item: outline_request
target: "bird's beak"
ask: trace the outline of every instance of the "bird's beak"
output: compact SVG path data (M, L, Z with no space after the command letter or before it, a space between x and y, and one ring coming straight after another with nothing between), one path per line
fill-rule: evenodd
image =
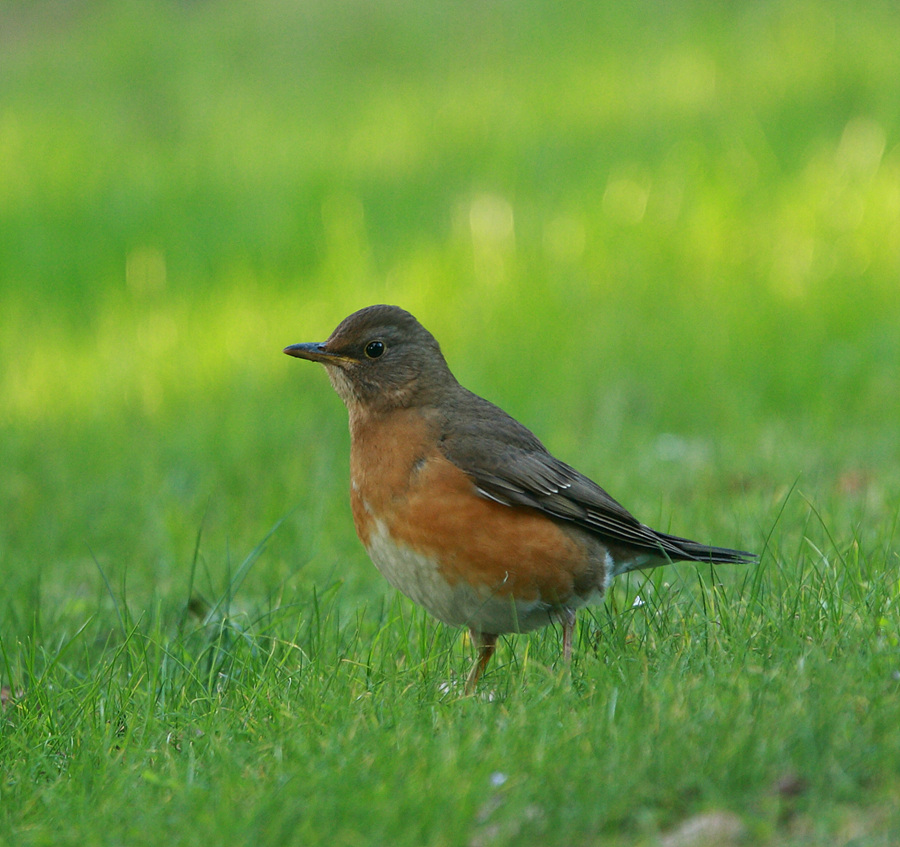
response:
M345 357L327 351L326 347L326 343L298 343L286 347L283 352L288 355L325 364L337 364L345 360Z

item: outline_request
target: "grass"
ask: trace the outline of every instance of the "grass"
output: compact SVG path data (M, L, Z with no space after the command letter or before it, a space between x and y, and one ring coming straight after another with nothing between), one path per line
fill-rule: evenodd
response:
M900 362L899 19L892 3L775 2L736 4L487 4L97 3L0 7L0 660L0 844L656 844L707 813L736 814L750 844L889 844L900 837L900 571L898 567ZM346 415L321 372L279 354L287 343L322 339L351 309L384 300L409 307L437 335L459 379L529 424L555 453L593 476L647 523L703 540L762 552L758 569L678 566L620 581L606 604L581 617L571 671L560 665L558 630L503 640L477 697L464 698L456 685L472 659L464 636L433 621L385 586L353 535L348 503Z

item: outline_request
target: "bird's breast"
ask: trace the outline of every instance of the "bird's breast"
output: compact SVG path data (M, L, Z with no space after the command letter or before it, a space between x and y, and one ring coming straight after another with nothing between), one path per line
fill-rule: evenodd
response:
M351 504L357 532L374 563L391 584L445 622L493 632L521 631L544 625L556 610L577 607L603 593L608 577L605 550L598 549L578 533L530 508L504 506L479 495L472 477L445 458L439 446L439 436L428 418L413 410L400 410L385 420L351 421Z

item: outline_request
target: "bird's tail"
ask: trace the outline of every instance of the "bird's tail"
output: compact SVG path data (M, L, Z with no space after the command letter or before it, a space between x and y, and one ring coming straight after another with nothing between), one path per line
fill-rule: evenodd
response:
M675 561L690 561L702 563L725 564L755 564L758 560L758 555L751 552L722 547L710 546L687 539L663 533L656 531L655 535L659 538L660 545L670 560Z

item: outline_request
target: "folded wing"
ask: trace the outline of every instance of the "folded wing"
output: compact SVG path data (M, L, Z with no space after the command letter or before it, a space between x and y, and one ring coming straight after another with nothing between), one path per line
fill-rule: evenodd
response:
M464 389L459 403L466 405L466 415L456 417L467 422L443 433L442 447L447 457L470 476L482 496L511 507L522 506L536 509L558 520L569 521L603 538L627 545L652 558L646 566L681 560L716 563L753 563L757 557L749 552L710 546L654 530L640 522L601 487L570 466L552 456L529 430L504 413L503 427L498 427L495 411L489 416L483 413L498 408Z

